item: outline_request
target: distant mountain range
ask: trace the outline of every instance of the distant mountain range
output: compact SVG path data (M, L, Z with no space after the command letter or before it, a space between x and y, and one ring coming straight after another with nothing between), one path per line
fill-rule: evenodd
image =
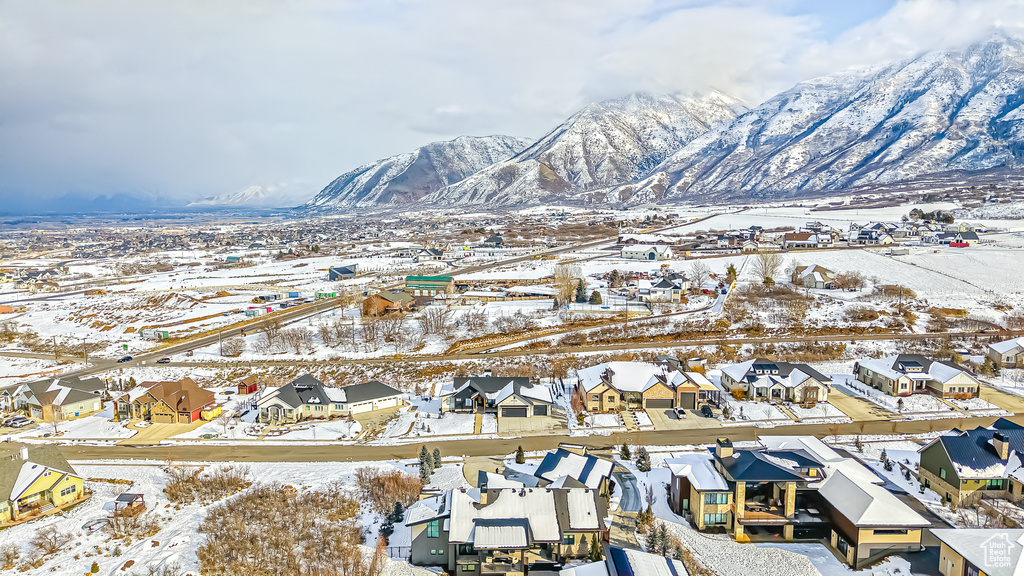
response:
M254 185L248 187L243 190L214 197L209 197L189 203L186 207L227 207L250 206L265 206L270 205L275 201L275 197L263 187L258 185Z
M615 206L724 197L771 198L811 192L841 192L855 187L894 184L925 177L933 182L947 172L962 181L966 173L1005 171L1018 174L1024 166L1024 48L1019 39L996 37L959 51L938 51L892 65L839 73L803 82L748 111L738 100L716 91L689 97L641 93L588 106L535 142L507 136L462 137L368 164L340 176L303 207L314 210L346 210L354 207L453 206L506 206L558 202Z

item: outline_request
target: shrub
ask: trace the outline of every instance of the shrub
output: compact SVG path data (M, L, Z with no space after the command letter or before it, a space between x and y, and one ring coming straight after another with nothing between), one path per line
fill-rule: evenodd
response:
M397 470L385 470L368 466L356 469L356 484L363 501L369 503L371 510L376 513L385 514L393 511L396 501L406 508L417 501L423 486L421 479Z
M237 492L251 485L247 479L249 475L249 470L248 466L226 465L217 467L205 474L202 467L169 465L166 469L169 479L164 491L170 501L176 504L200 501L206 503L215 501Z
M72 534L59 531L56 527L51 525L37 531L31 543L33 547L39 550L46 555L55 554L72 541Z

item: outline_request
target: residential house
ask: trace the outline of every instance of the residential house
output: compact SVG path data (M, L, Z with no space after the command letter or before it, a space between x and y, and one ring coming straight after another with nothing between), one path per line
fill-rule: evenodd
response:
M997 529L935 529L930 532L940 543L938 573L943 576L1014 576L1024 573L1024 529L1001 528Z
M405 291L397 290L386 290L369 296L362 302L362 315L375 317L398 313L403 313L409 311L413 303L413 297Z
M103 409L103 397L106 387L102 380L94 377L83 379L76 377L53 378L9 386L0 390L0 405L9 410L23 410L33 418L47 422L68 420L92 414Z
M177 381L145 382L126 392L114 400L114 413L119 419L142 420L154 423L188 424L200 421L204 411L213 407L215 403L214 392L203 388L189 377Z
M835 283L836 273L819 265L811 265L807 266L799 266L795 267L792 275L792 283L803 287L821 289L831 289L835 288Z
M528 418L536 416L553 416L554 408L551 390L547 385L531 383L528 377L505 377L485 375L477 377L455 377L451 387L446 386L441 395L441 412L468 413L488 413L495 414L499 420L503 418Z
M673 278L667 276L662 278L657 282L652 284L648 292L648 300L656 302L680 302L686 293L690 288L691 283L685 276Z
M988 350L988 356L999 366L1006 368L1024 368L1024 337L1020 337L990 344Z
M673 255L672 247L665 245L653 245L639 244L637 245L628 245L622 248L620 255L622 258L636 260L645 260L658 261L671 259Z
M504 247L504 242L503 237L499 234L493 234L483 241L483 246L486 248L500 248Z
M921 550L922 531L929 523L881 485L885 481L852 458L843 457L816 438L809 436L761 437L758 447L736 449L727 438L719 438L708 457L693 455L666 461L673 475L669 504L701 530L727 531L740 541L755 530L759 537L786 540L827 541L846 563L858 570L893 553Z
M432 498L421 500L409 508L406 520L411 532L411 564L439 566L455 576L507 573L529 574L551 571L580 556L580 543L585 539L589 543L602 538L605 527L606 504L594 489L580 488L523 488L487 490L450 490Z
M951 247L968 247L972 243L979 243L980 239L977 233L972 231L957 231L953 232L933 232L922 237L922 242L927 244L940 245L947 245Z
M424 248L417 250L413 257L414 261L418 263L434 261L442 261L444 256L443 250L436 248Z
M932 360L920 354L900 354L878 359L864 359L854 365L854 373L857 380L895 396L905 396L916 393L930 392L943 397L953 397L968 398L977 396L980 383L976 377L964 368L951 362Z
M265 393L257 403L259 422L273 424L292 423L307 419L326 419L377 410L392 408L401 405L402 392L377 381L372 381L345 387L329 387L311 375L306 374L286 385Z
M804 249L828 248L833 246L833 240L831 235L806 232L792 232L783 234L782 241L782 246L785 250Z
M946 501L959 505L966 500L973 500L980 496L985 496L1018 500L1023 496L1024 484L1013 478L1020 467L1020 462L1024 455L1024 428L1010 421L1001 418L988 428L980 427L966 431L955 429L935 439L920 449L919 480L926 488L930 488Z
M64 457L56 445L46 444L35 444L1 443L0 448L0 526L23 521L42 515L57 512L90 496L84 489L84 482Z
M806 364L797 364L761 358L757 358L741 363L722 367L721 386L727 390L740 389L746 398L753 400L781 401L803 404L810 404L827 401L831 379Z
M669 372L664 367L652 363L636 362L609 362L577 370L578 380L575 392L588 412L611 412L623 410L642 410L652 408L674 408L676 401L676 383L680 381L679 372Z
M337 281L349 279L356 277L358 274L358 264L350 264L345 266L331 267L328 270L328 281Z
M675 240L671 237L654 234L623 234L618 237L617 242L620 246L650 245L667 246L671 246L675 244Z
M610 496L610 485L609 481L614 464L612 461L589 454L579 454L562 447L552 452L548 452L534 473L541 487L566 486L585 487L589 489L596 490L599 495Z
M605 559L599 562L570 566L559 571L558 576L687 576L688 572L681 561L663 556L632 549L628 549L615 546L608 546Z

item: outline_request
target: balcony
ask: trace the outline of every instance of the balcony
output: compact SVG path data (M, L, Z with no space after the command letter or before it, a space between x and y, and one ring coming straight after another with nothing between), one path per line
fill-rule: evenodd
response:
M817 508L796 508L792 516L785 516L783 507L773 506L748 501L743 508L743 517L736 517L737 522L742 525L773 525L796 524L808 524L824 522L827 520ZM733 509L735 515L736 506L734 502Z

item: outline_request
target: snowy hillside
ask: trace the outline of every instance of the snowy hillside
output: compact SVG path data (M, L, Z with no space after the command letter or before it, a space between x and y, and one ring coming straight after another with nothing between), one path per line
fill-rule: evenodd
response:
M265 206L274 202L274 196L261 186L253 185L241 191L203 199L189 203L188 207L200 207L204 206L215 207L219 206L223 207L234 206ZM288 202L279 202L278 205L284 205Z
M796 191L835 190L860 185L898 182L923 175L956 170L973 171L1003 167L1020 169L1024 162L1024 43L1018 40L996 37L958 52L932 52L912 60L880 68L835 74L804 82L698 138L666 160L644 184L639 199L658 200L666 184L665 198L742 192L746 195L769 196Z
M638 180L647 176L668 156L715 125L732 119L745 109L738 101L718 92L713 91L698 97L684 98L661 94L639 93L625 97L589 105L511 159L493 165L456 184L437 191L426 198L426 202L444 204L484 203L517 204L552 197L563 197Z
M453 140L430 143L410 153L389 157L357 168L338 177L304 206L308 209L319 210L345 209L360 206L397 205L412 203L441 188L458 182L481 169L509 158L530 144L527 139L498 135L483 137L460 137Z

